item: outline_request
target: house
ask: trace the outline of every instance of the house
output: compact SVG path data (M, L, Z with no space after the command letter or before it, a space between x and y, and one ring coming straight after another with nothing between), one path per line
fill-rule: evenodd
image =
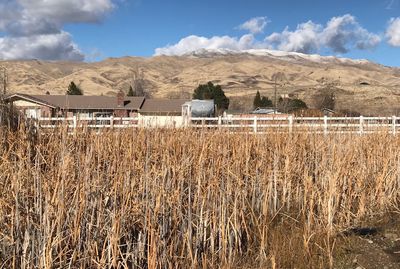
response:
M76 115L82 117L111 116L120 117L133 117L142 113L148 115L180 116L182 112L182 105L189 100L150 99L143 97L127 97L120 91L116 97L104 96L65 95L32 95L17 93L9 95L3 99L6 103L11 103L24 114L27 118L64 117L70 117Z

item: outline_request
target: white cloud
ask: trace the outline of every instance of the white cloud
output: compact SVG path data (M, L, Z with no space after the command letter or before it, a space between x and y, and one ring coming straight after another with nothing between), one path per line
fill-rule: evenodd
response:
M292 32L288 30L287 26L282 33L274 33L267 37L266 36L265 42L269 44L273 47L283 51L290 51L295 52L310 53L314 52L318 50L320 45L318 35L321 30L321 26L310 21L299 25L298 25L296 30Z
M186 37L180 40L177 44L171 45L161 48L157 48L154 55L181 55L192 52L197 50L206 49L214 50L221 49L227 49L237 51L245 50L255 48L255 47L262 48L263 44L256 42L253 35L249 34L244 35L240 38L225 36L217 36L210 38L202 37L194 35Z
M375 48L381 41L380 36L373 33L369 32L361 26L353 16L348 14L340 17L334 17L328 21L326 25L317 24L311 21L299 24L293 32L287 27L280 33L275 32L267 36L261 41L256 40L254 35L264 29L265 25L256 22L250 23L251 20L241 25L241 30L243 25L246 25L246 29L252 33L241 37L217 36L210 38L195 36L191 36L183 38L176 44L156 49L155 55L181 55L190 52L202 49L227 49L237 51L262 48L275 49L285 51L307 53L314 53L324 48L332 50L335 53L345 53L352 49L358 49L362 50Z
M84 60L84 56L72 40L70 34L62 31L61 33L55 34L38 35L23 37L8 37L0 38L0 59L12 60L17 59L31 59L54 60L61 60L80 61Z
M400 47L400 17L396 18L392 18L389 22L389 24L386 32L386 36L388 39L388 43L393 46Z
M266 18L268 17L255 17L245 22L239 26L238 25L238 29L245 30L249 31L250 33L255 34L262 33L264 29L269 22L270 21Z
M34 58L52 60L83 60L83 56L75 43L73 43L71 35L61 30L66 23L93 23L101 21L105 15L112 11L114 7L113 0L6 0L2 0L6 2L0 3L0 29L5 35L0 41L0 45L2 49L0 53L0 58L7 59ZM26 44L23 42L30 42Z
M111 0L34 0L36 1L28 0L17 0L23 10L23 13L27 15L42 18L46 18L51 21L58 23L83 22L97 22L106 14L112 10L114 6Z
M352 46L361 49L370 49L376 47L380 43L381 39L378 35L369 32L365 29L356 21L355 17L348 14L340 17L333 17L327 24L324 30L320 35L322 44L330 48L337 53L347 53Z

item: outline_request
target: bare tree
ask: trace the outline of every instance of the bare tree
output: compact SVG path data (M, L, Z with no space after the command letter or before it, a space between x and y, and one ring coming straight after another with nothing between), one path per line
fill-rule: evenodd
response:
M7 88L8 78L7 69L4 67L0 66L0 77L1 95L4 96L5 96L7 92Z
M319 109L327 109L334 110L336 106L336 99L334 91L334 87L332 85L328 85L328 86L322 89L321 89L320 93L314 96L314 99L315 107Z
M132 71L133 73L131 84L131 86L133 90L134 96L140 96L149 97L150 95L148 91L146 91L145 86L145 81L143 71L138 68L136 70Z
M0 126L5 126L15 131L20 121L19 114L16 109L12 106L12 103L8 104L6 103L4 99L7 93L8 85L8 76L6 67L2 66L0 66Z
M278 105L277 92L277 86L279 85L280 88L285 85L285 84L287 80L285 74L282 72L277 72L272 75L271 80L274 81L274 97L273 104L276 109Z

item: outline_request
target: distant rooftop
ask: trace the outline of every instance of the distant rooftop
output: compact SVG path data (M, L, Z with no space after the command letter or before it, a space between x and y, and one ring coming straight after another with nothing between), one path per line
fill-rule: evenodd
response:
M5 101L12 102L19 100L25 100L49 107L62 109L83 110L115 110L119 109L134 110L146 113L180 113L182 105L189 100L185 99L154 99L142 97L131 97L123 96L123 106L118 106L118 97L102 96L69 95L32 95L16 93L6 96Z

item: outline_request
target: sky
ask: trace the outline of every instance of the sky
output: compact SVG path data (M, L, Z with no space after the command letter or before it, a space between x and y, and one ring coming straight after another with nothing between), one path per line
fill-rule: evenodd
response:
M203 0L199 1L185 0L0 0L0 59L35 59L50 60L97 61L110 57L169 55L180 55L202 49L226 49L236 51L242 51L250 49L268 49L370 60L384 65L400 67L400 0L281 0L277 1L261 0Z

